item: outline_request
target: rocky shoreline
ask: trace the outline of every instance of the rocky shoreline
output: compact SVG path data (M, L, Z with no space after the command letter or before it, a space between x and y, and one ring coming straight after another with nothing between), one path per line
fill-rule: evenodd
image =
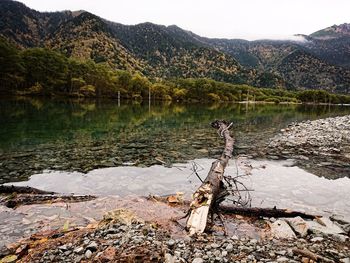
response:
M155 222L146 222L127 210L121 209L107 214L97 226L82 228L78 230L63 231L44 235L37 234L32 236L29 242L23 242L12 247L16 254L5 257L0 262L43 262L164 262L168 263L183 262L199 263L204 262L313 262L339 262L346 263L350 262L350 254L349 233L339 238L339 234L327 233L310 228L305 233L305 229L296 223L301 219L291 219L294 231L298 229L298 238L294 233L290 237L287 229L282 230L284 220L277 220L273 218L267 219L267 232L271 230L272 235L267 233L265 238L255 238L233 235L227 236L219 235L217 231L199 236L190 237L185 235L176 237L172 232L161 227ZM327 231L344 231L332 222ZM324 223L330 224L326 218ZM266 225L260 222L261 227Z
M269 142L265 151L267 156L272 159L286 159L290 158L298 160L298 164L307 169L312 167L315 174L322 176L326 176L333 175L332 178L338 178L346 176L350 177L350 115L346 116L322 119L311 121L306 121L298 123L293 123L281 130L279 134L273 137Z

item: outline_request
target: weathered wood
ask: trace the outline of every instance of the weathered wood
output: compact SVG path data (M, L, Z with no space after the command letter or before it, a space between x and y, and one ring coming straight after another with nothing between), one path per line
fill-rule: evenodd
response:
M224 150L220 158L213 162L210 170L206 178L193 195L193 200L190 206L191 212L186 224L190 235L203 233L206 227L208 218L209 211L215 206L217 206L223 199L225 188L222 181L225 168L227 165L229 160L232 156L234 141L229 132L230 125L224 121L217 120L211 124L213 128L217 129L219 134L224 138L225 144Z
M41 190L27 186L23 186L5 185L0 185L0 194L11 194L15 193L22 194L55 194L55 192L50 192Z
M10 208L15 208L22 205L40 204L45 203L51 203L64 202L68 203L79 202L89 201L94 199L97 197L90 195L62 195L56 194L52 195L36 194L22 194L12 197L6 198L0 201L0 204L2 204Z
M26 186L0 185L0 194L3 196L0 199L0 204L10 208L15 208L21 205L25 205L45 203L70 202L80 202L92 200L97 197L90 195L66 195L60 194L53 192L45 191L30 187Z
M218 206L218 210L223 214L229 214L240 215L250 217L263 217L286 218L295 217L299 216L305 219L309 219L313 220L319 218L319 215L314 215L292 210L284 209L271 208L249 207L239 207L231 205L222 205L222 204ZM175 205L182 206L187 206L191 204L191 202L187 200L181 200L181 202L169 202L169 196L176 196L172 195L158 196L151 195L145 198L148 200L153 200L169 204L173 206Z
M308 258L314 261L315 262L330 262L328 263L336 262L332 260L316 254L306 249L302 249L294 248L292 250L294 254L300 255Z
M315 219L319 217L320 216L308 214L302 212L294 211L286 209L268 208L248 207L237 207L225 205L219 205L219 210L226 214L235 214L254 217L273 217L277 218L284 217L295 217L299 216L305 219Z

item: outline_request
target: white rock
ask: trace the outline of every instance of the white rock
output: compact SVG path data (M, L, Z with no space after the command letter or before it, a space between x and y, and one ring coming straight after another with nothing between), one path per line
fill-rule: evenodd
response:
M88 249L85 253L85 257L88 259L91 258L92 254L93 253L89 250Z
M305 220L303 220L299 215L298 217L292 218L287 219L287 221L294 231L302 237L305 237L307 234L308 230L308 226Z
M346 263L350 263L350 258L344 258L339 260L341 261L339 262Z
M324 240L324 238L322 237L315 237L310 240L312 242L320 242Z
M231 252L232 252L234 247L233 246L230 242L226 247L226 251L230 253Z
M289 262L290 260L288 258L284 257L279 257L278 259L277 257L277 262Z
M192 263L203 263L204 262L202 258L197 258L193 259Z
M284 239L291 239L296 238L296 235L286 221L282 220L278 220L271 224L270 222L269 224L271 231L272 236L279 239L279 238Z
M164 263L174 263L175 261L175 259L171 254L167 253L165 255L165 259Z
M347 242L349 239L349 237L345 235L341 234L335 234L333 235L332 235L334 239L340 242Z
M329 234L332 235L341 234L345 234L345 233L342 228L341 228L337 225L333 223L330 219L326 217L323 217L313 221L307 221L307 224L310 230L311 231L315 233L319 233L327 235Z

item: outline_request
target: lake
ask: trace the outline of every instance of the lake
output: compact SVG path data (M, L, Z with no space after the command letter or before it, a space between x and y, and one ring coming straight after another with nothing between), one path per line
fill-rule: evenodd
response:
M222 149L222 141L209 124L216 119L223 119L233 122L233 132L236 142L235 154L246 154L255 156L260 147L264 146L271 137L291 122L350 114L350 107L322 105L229 104L214 104L210 105L166 103L138 104L128 101L100 100L67 100L32 98L0 99L0 183L28 180L31 175L47 170L88 172L94 169L126 165L142 167L165 163L167 167L174 163L183 162L197 158L211 158L219 156Z

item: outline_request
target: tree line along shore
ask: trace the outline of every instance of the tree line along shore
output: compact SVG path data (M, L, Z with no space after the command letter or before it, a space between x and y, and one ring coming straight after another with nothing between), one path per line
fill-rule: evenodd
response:
M42 48L32 48L20 50L0 37L0 94L34 96L52 96L105 98L121 98L137 100L149 99L158 100L170 100L190 102L227 101L247 101L277 103L314 103L337 104L350 104L350 95L328 93L324 90L295 90L259 88L240 83L235 84L216 81L207 78L187 79L180 78L172 79L154 79L148 78L139 72L131 72L113 69L110 65L103 63L96 63L92 60L82 61L72 58L68 58L57 52Z

